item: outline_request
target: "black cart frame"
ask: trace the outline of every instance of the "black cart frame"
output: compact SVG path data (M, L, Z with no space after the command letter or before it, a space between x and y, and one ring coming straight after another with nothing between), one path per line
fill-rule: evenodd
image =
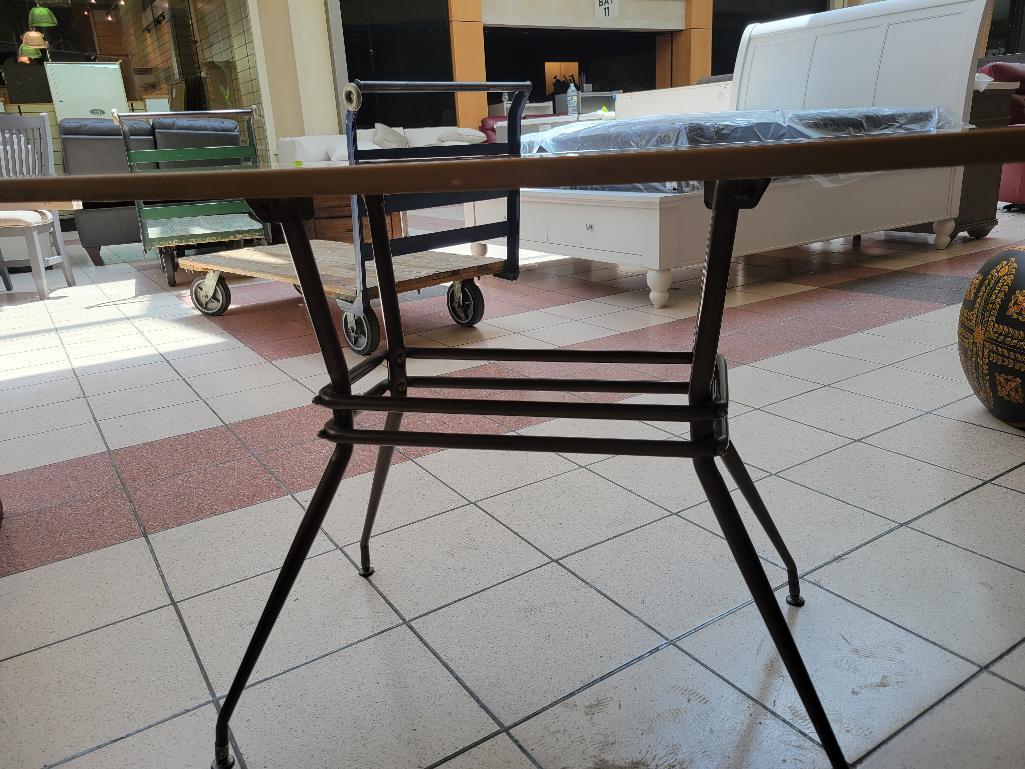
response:
M768 179L706 182L705 203L713 212L694 339L690 350L682 337L679 351L614 351L433 348L407 346L403 335L400 305L396 291L387 223L388 195L365 195L388 348L348 369L303 222L312 216L312 202L306 198L254 199L249 201L258 217L283 227L330 380L313 400L330 410L330 418L318 437L336 444L286 557L230 689L221 706L216 725L214 769L227 769L235 764L229 749L229 722L321 526L356 445L380 445L360 546L360 575L372 575L369 543L395 446L562 452L668 457L691 460L736 563L834 769L849 767L759 558L714 458L719 456L787 567L790 606L803 606L797 567L729 436L727 367L718 347L739 211L756 207L768 186ZM404 413L432 413L688 422L690 439L660 440L445 433L401 430ZM671 364L681 366L681 376L670 381L598 379L408 376L405 363L411 358L568 363ZM422 387L503 390L688 394L689 405L662 405L413 397L408 390ZM352 393L352 384L384 363L388 377L361 396ZM354 425L354 414L359 411L387 412L384 429L363 429Z
M531 82L459 82L369 81L355 79L343 88L342 97L346 111L345 122L348 163L353 166L368 163L422 160L519 157L522 118L532 86ZM358 139L358 115L366 94L370 97L436 93L451 94L468 92L512 94L507 117L508 131L506 142L397 148L360 149ZM515 281L519 274L520 189L476 190L385 195L384 202L386 214L401 213L430 208L506 198L506 220L392 238L391 256L395 257L468 243L477 243L504 237L506 252L505 262L497 277ZM367 241L364 227L367 205L362 196L351 195L352 232L355 254L355 297L351 304L339 303L343 308L342 326L348 345L361 354L373 353L380 335L379 324L370 303L370 294L367 290L367 264L375 259L373 244ZM457 281L449 295L449 309L456 323L473 326L483 313L483 298L475 286L471 296L461 298L462 281ZM475 317L466 305L479 304ZM368 339L366 351L356 340ZM460 315L461 309L469 314L465 318Z

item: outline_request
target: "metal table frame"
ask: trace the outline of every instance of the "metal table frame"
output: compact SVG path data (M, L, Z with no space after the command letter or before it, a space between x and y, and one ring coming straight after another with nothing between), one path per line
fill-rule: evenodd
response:
M348 369L303 222L312 216L312 201L303 198L255 199L249 202L263 221L282 225L330 379L313 401L331 410L331 417L318 435L336 445L296 534L217 718L213 769L227 769L235 764L229 749L229 722L315 539L357 444L380 445L360 546L360 575L371 576L369 541L396 445L450 448L635 455L690 459L748 589L792 680L833 768L846 769L847 763L755 549L714 458L720 457L787 567L790 606L802 606L797 567L729 436L727 368L718 346L739 211L756 207L769 183L768 179L706 182L705 203L713 211L694 342L690 351L613 351L434 348L406 346L388 236L385 197L379 194L365 196L388 342L388 348ZM665 440L458 434L401 430L402 416L407 413L430 413L675 421L690 423L690 439ZM587 363L672 364L690 367L690 377L671 381L477 377L408 376L405 363L410 358ZM553 391L688 394L688 406L409 397L410 387ZM354 395L350 386L384 362L388 377L362 395ZM356 428L353 417L356 411L386 411L384 430Z

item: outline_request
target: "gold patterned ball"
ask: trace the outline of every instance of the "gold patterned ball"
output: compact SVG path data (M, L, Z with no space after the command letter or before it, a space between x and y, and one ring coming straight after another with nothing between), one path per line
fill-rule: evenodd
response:
M960 313L958 328L958 347L963 370L974 392L990 412L999 419L1017 428L1025 428L1025 296L1025 249L1008 249L988 260L973 277L967 289Z

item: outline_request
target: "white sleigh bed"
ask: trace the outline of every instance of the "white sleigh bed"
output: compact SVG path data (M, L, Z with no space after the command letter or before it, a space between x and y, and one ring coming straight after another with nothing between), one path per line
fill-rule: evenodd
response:
M749 27L741 40L730 97L731 110L787 109L792 110L873 107L941 107L961 121L967 121L986 0L891 0ZM699 263L704 257L709 218L700 190L680 193L603 190L524 189L521 204L521 243L523 248L647 269L651 302L658 308L667 302L672 269ZM889 172L839 179L794 178L773 181L757 210L743 213L737 235L736 254L745 254L835 238L932 222L937 248L948 245L958 211L962 173L960 168ZM617 103L617 120L645 115L708 112L721 108L722 92L696 86L623 95ZM465 206L468 222L483 223L504 218L505 211L489 201Z

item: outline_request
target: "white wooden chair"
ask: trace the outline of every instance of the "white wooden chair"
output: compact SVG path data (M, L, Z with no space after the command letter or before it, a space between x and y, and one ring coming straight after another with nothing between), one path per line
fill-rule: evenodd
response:
M0 237L25 237L29 263L40 299L46 299L49 293L46 280L45 267L61 263L68 286L75 286L73 271L65 250L57 212L37 210L0 211ZM0 177L51 176L55 174L52 140L48 115L43 113L35 116L0 115ZM0 251L0 278L9 292L13 288L3 256ZM45 251L40 241L40 234L49 236L49 244Z

